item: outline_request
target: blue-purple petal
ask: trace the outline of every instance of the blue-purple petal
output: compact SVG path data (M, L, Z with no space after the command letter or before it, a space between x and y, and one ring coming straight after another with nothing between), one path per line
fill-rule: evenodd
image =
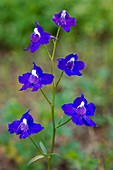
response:
M84 124L82 118L82 116L80 116L76 115L72 117L72 122L78 126L80 126Z
M38 30L40 34L44 32L44 29L40 26L38 22L36 21L35 23Z
M34 42L35 43L39 41L40 37L38 34L32 33L30 36L31 43L32 42Z
M52 18L53 22L55 22L56 25L59 26L59 21L60 23L59 19L61 15L61 12L63 11L59 12L58 14L54 14Z
M76 19L74 18L69 18L67 21L67 25L71 26L75 26L76 24Z
M31 135L30 131L26 131L26 132L21 133L19 138L22 139L24 139L30 136Z
M84 105L86 108L87 104L87 100L85 99L83 93L81 96L76 98L73 103L76 108L80 105L82 101L86 104Z
M70 76L74 75L72 71L72 70L66 68L65 70L64 70L67 75Z
M44 32L42 35L41 40L40 38L40 42L43 46L43 44L48 44L50 40L51 37L49 33Z
M40 45L40 41L36 42L35 44L35 42L31 42L30 47L29 45L29 50L33 53L38 50L41 44Z
M42 77L41 77L40 81L42 85L46 85L51 84L54 78L55 77L51 74L43 73Z
M40 124L33 123L31 127L30 125L30 133L33 134L38 133L44 129L44 127Z
M32 88L32 84L31 86L28 82L27 84L24 84L20 90L21 91L25 90L29 88Z
M77 58L78 60L78 55L73 53L71 54L69 54L69 55L65 57L66 63L72 58L74 58L76 62Z
M81 75L83 74L79 72L81 71L76 70L73 70L71 75L83 76Z
M75 110L75 108L74 108L72 103L68 103L70 104L65 104L61 107L65 114L69 116L73 116L76 115Z
M86 110L87 108L86 115L89 116L93 116L96 109L95 105L92 103L90 103L88 104Z
M13 121L11 124L8 124L8 131L12 134L17 132L17 129L20 123L20 121L18 120Z
M61 70L65 70L65 67L66 63L65 59L61 58L56 59L58 60L58 64L57 67Z
M24 113L20 120L21 123L25 117L26 121L27 119L27 124L29 125L33 124L34 121L31 115L29 114L30 110L29 110L25 113Z
M39 78L35 77L37 76L31 75L29 79L29 83L33 85L37 84L39 82Z
M64 31L69 32L70 30L70 26L66 25L62 25L62 27Z
M83 117L83 121L86 126L96 126L96 123L87 116L85 114Z
M34 92L40 89L41 87L42 89L42 85L39 83L38 83L34 85L32 89L32 92Z
M83 61L76 61L74 65L74 67L73 71L76 70L74 71L79 70L80 70L84 69L86 65L85 64Z
M28 72L24 74L23 75L18 77L19 83L23 84L27 83L29 78L31 74L31 73Z
M41 68L34 63L36 62L32 62L34 66L33 69L36 70L36 73L39 77L42 76L43 72Z

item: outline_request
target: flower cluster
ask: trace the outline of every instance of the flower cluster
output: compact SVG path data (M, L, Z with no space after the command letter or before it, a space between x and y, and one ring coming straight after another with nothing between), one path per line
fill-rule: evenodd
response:
M72 122L78 126L86 125L87 126L96 126L96 124L93 120L89 118L89 116L93 116L96 109L95 105L92 103L88 103L84 96L84 94L80 95L82 96L76 98L73 103L65 104L61 107L64 112L66 115L71 117ZM18 81L22 84L22 86L20 90L21 91L28 89L32 89L32 92L36 92L44 86L49 85L53 83L53 88L55 88L56 88L53 73L53 70L51 73L53 74L46 73L44 73L42 69L33 62L33 67L31 71L32 72L27 72L18 77ZM34 121L32 117L29 112L31 111L27 111L20 119L21 120L16 120L9 124L8 126L8 130L11 134L16 133L16 135L20 135L20 139L26 138L33 134L38 133L44 129L42 125L34 123ZM86 64L82 61L78 60L78 55L73 53L68 55L64 58L59 58L57 59L58 63L57 67L68 76L80 76L82 75L81 71L85 68ZM55 37L44 31L44 29L40 26L38 22L36 22L36 28L35 26L34 31L30 36L30 45L25 49L23 50L27 51L29 50L32 52L36 52L42 44L43 45L48 44L52 38L53 40L54 38L54 42L58 40L57 36ZM54 14L52 18L52 20L59 28L62 27L62 28L65 32L69 32L71 27L76 25L76 19L69 16L68 12L64 10L63 10L58 13L59 14ZM54 56L51 56L49 52L48 53L52 63L53 61ZM52 89L54 93L57 89ZM49 103L53 108L53 106L50 101ZM55 51L53 49L53 55ZM59 81L61 78L60 76ZM46 98L48 101L47 97Z

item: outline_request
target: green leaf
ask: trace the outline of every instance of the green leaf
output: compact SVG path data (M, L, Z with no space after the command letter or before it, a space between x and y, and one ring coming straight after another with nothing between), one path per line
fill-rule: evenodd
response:
M45 156L46 154L47 156L47 150L43 143L42 143L40 140L39 145L41 149Z
M45 157L44 155L39 155L37 156L36 156L29 161L27 165L28 166L35 161L36 161Z
M62 157L63 159L63 156L57 153L53 153L49 154L49 155Z
M61 116L60 121L59 119L58 125L60 125L61 124L64 117L65 116Z

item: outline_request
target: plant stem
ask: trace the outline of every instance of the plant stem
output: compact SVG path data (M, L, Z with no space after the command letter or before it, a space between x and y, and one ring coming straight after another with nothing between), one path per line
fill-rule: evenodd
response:
M64 125L69 122L72 118L69 119L63 123L57 126L56 125L56 129Z
M52 137L51 152L49 153L53 153L55 141L56 130L55 126L55 122L54 107L55 102L56 88L55 81L54 79L52 85L53 83L52 101L51 108L52 117L52 121L53 131ZM53 62L55 54L57 41L58 40L58 36L60 31L60 27L58 27L58 30L56 36L56 40L54 41L53 52L52 50L51 61L51 72L54 76L54 62ZM52 155L48 157L48 161L47 170L50 170L51 164Z
M50 59L51 59L51 56L45 44L44 47Z
M48 159L47 170L50 170L51 162L51 156L49 156Z
M44 90L40 89L41 92L49 104L51 105L51 103L47 96L46 95L43 91Z
M54 42L53 50L51 58L53 61L55 54L56 46L59 34L61 27L59 25L56 36L56 40L52 42Z
M44 155L40 149L36 144L30 135L29 138L35 147L40 153Z
M62 77L64 72L62 71L58 80L56 84L56 89Z

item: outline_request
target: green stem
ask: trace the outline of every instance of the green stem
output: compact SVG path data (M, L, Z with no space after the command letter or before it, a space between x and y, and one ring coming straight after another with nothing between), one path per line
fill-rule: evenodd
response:
M45 44L44 47L50 59L51 59L51 56Z
M51 103L47 96L46 95L43 91L44 90L40 89L41 92L49 104L51 105Z
M56 125L56 129L64 125L69 122L72 118L69 119L63 123L57 126Z
M51 156L49 156L48 161L47 170L50 170L51 162Z
M40 149L36 144L30 135L29 138L35 147L40 153L44 155L42 151Z
M55 83L53 80L53 88L52 101L51 110L52 116L53 130L52 144L51 149L51 154L53 152L55 139L55 132L56 134L55 124L54 111L55 98L56 90ZM51 66L52 70L52 74L54 74L53 67L53 59L51 65L52 63L52 68Z
M56 89L62 77L64 72L62 71L58 80L56 84Z
M53 59L55 55L56 46L59 34L61 27L59 25L56 36L56 40L53 41L54 43L52 55L51 59L53 60Z
M51 108L52 112L52 116L53 128L53 135L52 140L51 153L53 153L54 148L55 138L56 130L55 125L54 112L54 102ZM54 99L55 99L55 98L54 97Z
M53 131L52 139L51 152L49 153L53 153L55 141L56 130L55 125L55 117L54 113L55 115L54 110L55 99L56 89L55 81L54 79L52 85L53 83L52 101L51 108L52 117L52 121ZM60 27L58 27L58 30L56 36L56 41L55 39L54 43L51 59L51 72L54 76L54 62L53 62L55 54L56 46L58 38L59 33L60 31ZM47 170L50 170L51 164L52 154L50 157L49 155L48 161Z

